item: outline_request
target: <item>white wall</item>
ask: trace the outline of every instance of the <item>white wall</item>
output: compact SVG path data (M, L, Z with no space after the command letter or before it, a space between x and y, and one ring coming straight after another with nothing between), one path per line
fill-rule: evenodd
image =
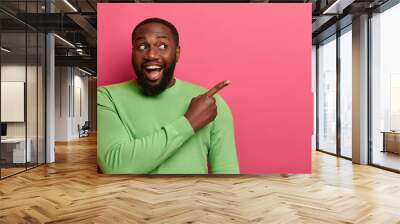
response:
M83 77L79 71L77 70L74 70L75 75L74 76L74 81L73 85L74 85L73 97L74 101L73 103L74 107L72 111L72 127L71 134L74 138L78 138L79 133L78 132L78 124L83 125L85 121L88 121L88 80L87 76Z
M79 138L78 128L78 124L83 125L88 119L88 78L76 68L68 67L56 67L56 72L55 112L55 122L56 124L55 141L67 141Z
M68 127L69 129L68 123L69 111L69 96L68 96L70 80L69 69L68 67L56 67L55 70L55 141L68 141Z

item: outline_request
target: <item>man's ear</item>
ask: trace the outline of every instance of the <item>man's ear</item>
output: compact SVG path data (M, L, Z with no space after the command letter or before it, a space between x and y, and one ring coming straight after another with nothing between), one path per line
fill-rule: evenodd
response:
M176 49L176 61L178 62L179 61L180 53L180 47L179 45Z

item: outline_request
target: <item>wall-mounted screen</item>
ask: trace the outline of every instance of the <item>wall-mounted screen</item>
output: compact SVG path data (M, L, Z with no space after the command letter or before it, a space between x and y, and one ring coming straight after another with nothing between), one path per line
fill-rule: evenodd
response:
M1 122L24 122L24 96L25 91L24 82L1 82Z

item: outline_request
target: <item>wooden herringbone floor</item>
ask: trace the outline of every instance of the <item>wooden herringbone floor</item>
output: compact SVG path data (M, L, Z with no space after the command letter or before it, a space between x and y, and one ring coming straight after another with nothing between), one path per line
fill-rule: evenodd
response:
M56 163L40 167L0 181L0 223L173 223L351 223L400 223L400 175L372 167L355 165L348 161L318 152L313 153L313 175L290 175L286 177L277 175L217 177L183 176L110 176L97 174L95 165L96 145L94 136L79 141L57 145Z

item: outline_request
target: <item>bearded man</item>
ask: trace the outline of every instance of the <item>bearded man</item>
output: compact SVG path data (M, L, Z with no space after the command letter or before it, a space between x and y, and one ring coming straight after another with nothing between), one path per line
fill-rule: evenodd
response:
M149 18L139 23L132 32L132 63L137 79L98 88L98 98L97 105L98 115L97 161L103 173L122 174L234 174L240 173L237 159L232 115L230 109L217 92L229 84L227 80L218 84L208 91L203 88L175 78L174 71L180 56L179 34L175 26L166 20L158 18Z

